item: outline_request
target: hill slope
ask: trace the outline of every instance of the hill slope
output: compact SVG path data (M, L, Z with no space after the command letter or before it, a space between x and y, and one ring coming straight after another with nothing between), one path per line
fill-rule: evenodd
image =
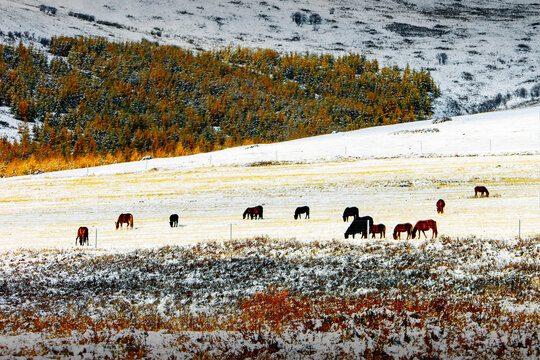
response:
M138 40L142 38L193 49L213 49L230 45L270 48L285 52L293 51L326 52L337 54L356 52L378 59L385 64L429 69L441 88L443 95L436 108L435 116L482 111L537 100L540 93L540 49L533 44L540 43L540 4L524 0L468 1L435 1L382 0L375 2L346 0L338 1L284 1L278 0L250 1L240 0L195 2L191 1L99 0L93 2L60 0L46 5L54 6L56 13L47 10L42 1L28 0L24 2L1 0L0 8L3 12L1 29L5 41L18 41L17 35L36 41L56 35L70 35L101 36L117 40Z
M347 132L324 135L278 143L243 146L202 154L170 158L154 159L83 169L79 169L47 173L37 176L52 177L78 177L90 175L107 175L136 172L145 172L150 169L190 169L210 166L251 165L271 163L329 161L344 159L374 159L397 157L432 157L521 154L538 154L540 150L540 105L520 109L455 117L443 122L432 120L376 127Z

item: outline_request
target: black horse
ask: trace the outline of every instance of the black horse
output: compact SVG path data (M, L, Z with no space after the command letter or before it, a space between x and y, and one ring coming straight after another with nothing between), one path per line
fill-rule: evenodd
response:
M305 214L305 218L308 219L310 218L310 210L308 206L304 206L300 207L297 207L295 211L294 218L296 220L300 218L301 218L301 214Z
M372 216L366 216L362 217L356 217L348 228L345 233L345 239L348 239L348 235L352 235L353 239L354 239L356 233L360 233L362 238L367 238L369 231L374 223Z
M244 211L243 215L243 219L246 219L249 215L250 219L263 219L263 208L260 204L259 206L251 207L249 207Z
M171 215L170 216L170 227L178 227L178 223L179 217L177 214L173 214Z
M347 222L349 217L351 216L355 219L357 219L359 215L359 211L357 207L346 207L343 214L343 221L346 222Z

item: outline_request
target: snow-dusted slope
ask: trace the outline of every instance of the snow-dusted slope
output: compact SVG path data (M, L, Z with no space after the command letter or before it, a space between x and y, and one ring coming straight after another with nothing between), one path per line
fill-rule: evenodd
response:
M327 1L319 0L266 0L262 1L236 0L223 1L161 0L98 0L90 2L81 0L25 1L0 0L0 29L4 35L4 41L9 41L10 31L14 42L20 41L17 34L26 39L48 38L54 35L68 35L103 36L116 41L146 39L164 44L172 44L194 49L212 49L228 45L270 48L285 52L293 51L326 52L344 54L351 51L364 54L385 64L429 69L443 91L443 97L438 101L435 111L436 116L478 111L487 107L480 105L500 95L488 108L498 104L502 107L531 101L531 91L537 102L540 91L540 39L540 4L525 0L466 1L456 0L425 1L393 0L366 1L352 0ZM69 13L93 16L93 21L70 16ZM54 7L57 13L53 13L40 5ZM296 13L296 23L291 16Z
M157 159L110 165L101 167L63 171L38 175L48 177L79 177L93 174L102 175L146 171L150 169L181 169L225 165L244 165L262 162L304 162L334 160L345 158L369 158L437 156L449 156L523 154L538 154L540 150L540 105L521 109L455 117L441 122L440 119L369 128L348 132L330 134L279 143L244 146L213 152L181 157Z

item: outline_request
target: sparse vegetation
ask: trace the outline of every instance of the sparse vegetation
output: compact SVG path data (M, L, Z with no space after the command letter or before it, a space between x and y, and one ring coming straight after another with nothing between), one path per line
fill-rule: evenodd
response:
M540 324L537 302L538 262L540 237L517 242L442 237L435 243L428 241L416 247L404 242L371 241L356 245L337 241L304 243L293 241L277 241L261 238L219 243L200 243L191 247L169 247L120 253L69 250L17 251L2 254L0 261L5 271L0 283L0 334L5 338L41 333L24 350L7 347L1 350L7 355L42 356L53 352L57 358L71 357L81 351L94 351L94 356L154 357L169 349L178 356L236 358L240 355L267 358L273 355L312 358L343 356L347 357L412 359L421 355L444 358L481 357L486 359L511 358L537 358L540 354L538 328ZM18 302L25 298L24 309Z

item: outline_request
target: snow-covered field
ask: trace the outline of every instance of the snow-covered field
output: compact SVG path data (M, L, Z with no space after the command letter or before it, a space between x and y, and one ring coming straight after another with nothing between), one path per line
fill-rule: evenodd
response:
M342 357L411 359L429 355L442 358L535 359L540 357L540 263L540 106L518 110L461 117L439 123L428 121L333 134L278 144L257 145L180 158L160 159L21 177L0 179L0 358L209 358L241 358L320 359ZM386 239L342 239L348 224L340 218L345 206L355 206L387 227ZM393 240L390 233L397 223L436 219L440 236L436 239ZM114 229L114 221L121 212L131 212L135 219L134 230ZM261 204L265 208L263 220L241 220L244 208ZM90 227L90 248L73 245L78 226ZM293 220L294 208L307 204L311 209L311 219ZM475 185L485 185L490 191L489 198L473 198ZM170 229L167 218L174 212L180 215L180 227ZM447 202L444 215L437 214L434 203L441 197Z
M460 117L440 123L428 121L388 126L334 134L276 144L255 145L178 158L154 159L94 168L65 171L24 177L1 179L0 188L0 248L33 247L71 247L79 226L88 226L94 243L97 231L98 247L119 248L189 243L194 241L234 239L262 235L280 239L325 240L342 237L347 226L340 218L345 207L357 206L362 214L369 214L379 223L384 223L390 232L396 224L432 218L438 221L440 233L449 236L467 236L516 238L521 222L521 233L528 236L540 233L539 153L540 145L540 106L525 109ZM135 221L135 230L115 230L114 221L123 212L133 213ZM263 204L264 221L241 220L244 208ZM295 207L309 205L312 213L310 221L293 221ZM486 185L492 194L489 198L473 198L475 185ZM445 215L436 215L435 202L442 197L447 203ZM169 214L180 214L180 227L172 229L168 226Z

